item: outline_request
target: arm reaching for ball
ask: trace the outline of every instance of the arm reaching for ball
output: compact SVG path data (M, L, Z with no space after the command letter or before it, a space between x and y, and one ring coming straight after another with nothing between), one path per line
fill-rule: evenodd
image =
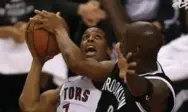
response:
M32 21L44 23L41 26L41 28L45 28L47 30L51 32L55 32L57 42L59 46L61 52L63 56L65 61L70 69L74 72L81 75L86 76L96 81L104 81L108 75L109 75L112 70L114 66L114 63L111 61L105 61L101 62L101 63L93 59L89 59L84 56L83 53L77 45L70 39L66 29L65 30L64 25L62 22L63 19L58 15L53 13L45 12L47 11L39 12L41 11L36 11L36 13L44 18L45 19L36 18L38 19L31 19Z
M38 58L34 49L33 48L33 44L30 39L33 39L30 37L26 37L26 41L28 45L30 51L33 57L33 61L24 86L23 90L19 99L19 104L22 111L23 112L56 112L57 104L59 96L60 89L50 90L45 92L41 94L40 93L40 84L41 78L40 80L42 68L44 64L48 59L44 59Z

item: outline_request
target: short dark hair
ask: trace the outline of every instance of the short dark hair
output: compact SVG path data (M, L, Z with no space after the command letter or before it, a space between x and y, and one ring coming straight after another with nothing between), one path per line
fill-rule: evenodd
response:
M110 21L104 20L102 21L100 21L95 27L99 28L104 31L106 39L108 46L112 48L114 42L115 44L116 40L112 25L108 22Z
M113 30L112 26L107 20L103 20L101 21L95 26L93 26L99 28L103 31L104 31L106 39L108 46L109 47L113 48L112 47L113 43L117 41L116 40ZM78 39L76 40L80 42L76 45L79 45L80 46L82 38L83 33L84 33L87 28L91 28L89 27L88 27L82 22L80 23L79 32L77 32L76 38Z

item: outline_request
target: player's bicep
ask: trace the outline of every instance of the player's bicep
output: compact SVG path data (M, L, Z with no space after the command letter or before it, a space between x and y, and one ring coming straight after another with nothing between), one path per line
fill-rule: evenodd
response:
M114 63L111 61L105 61L101 62L101 63L93 59L87 59L83 62L79 64L81 64L81 66L77 68L77 74L81 75L86 76L96 81L104 81L108 76L111 72L114 66Z
M153 112L164 111L164 110L168 112L172 112L171 111L173 108L175 101L175 93L173 88L169 80L161 76L153 75L149 75L151 76L145 76L145 78L149 80L151 83L153 87L153 93L150 99L150 100L145 99L145 101L142 101L141 105L139 106L142 107L144 108L142 109L148 110L148 109Z
M163 77L159 76L146 76L148 77L144 77L150 80L152 82L153 86L153 101L151 102L155 102L151 104L154 104L152 105L156 107L155 105L158 105L160 107L161 105L161 108L166 110L167 108L168 112L170 112L172 110L175 102L175 92L172 85L171 84L169 80ZM156 104L155 103L156 101Z

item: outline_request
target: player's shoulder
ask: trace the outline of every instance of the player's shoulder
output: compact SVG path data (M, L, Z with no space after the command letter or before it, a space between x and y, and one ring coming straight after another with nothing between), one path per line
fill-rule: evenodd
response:
M83 76L72 76L74 77L69 77L67 80L67 82L74 82L83 78Z
M145 73L143 74L139 74L139 76L143 77L156 76L166 76L162 68L162 67L159 62L155 62L157 63L157 70L150 72Z

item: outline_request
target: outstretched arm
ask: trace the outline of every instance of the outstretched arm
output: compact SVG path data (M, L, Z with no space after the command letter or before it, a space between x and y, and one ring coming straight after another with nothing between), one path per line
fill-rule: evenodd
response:
M72 42L67 33L64 29L64 28L60 29L57 29L56 32L56 38L61 52L66 62L71 70L76 73L82 75L86 76L92 79L97 81L101 81L105 80L108 75L109 75L112 70L114 65L112 61L105 61L101 62L101 63L93 59L89 59L85 57L79 48Z

